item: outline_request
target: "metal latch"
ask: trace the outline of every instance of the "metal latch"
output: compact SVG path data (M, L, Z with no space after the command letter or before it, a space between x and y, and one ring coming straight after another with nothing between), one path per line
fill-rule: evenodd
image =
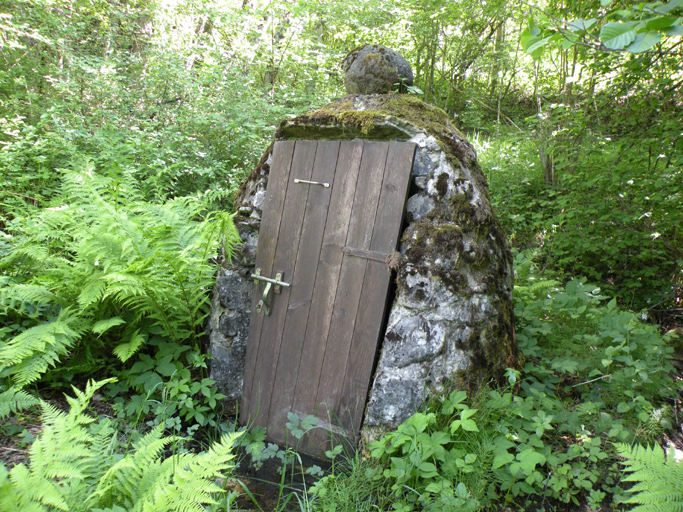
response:
M329 183L325 182L318 182L306 180L298 179L294 179L294 183L298 184L301 183L303 184L318 185L322 186L326 188L329 188Z
M256 308L257 313L259 313L263 310L266 316L270 315L271 307L269 301L269 297L271 289L274 293L281 294L281 287L289 287L290 283L282 282L283 272L276 273L275 279L265 277L261 275L261 269L257 268L254 274L251 274L251 278L253 278L256 285L261 281L265 282L266 286L263 293L262 298L257 305Z

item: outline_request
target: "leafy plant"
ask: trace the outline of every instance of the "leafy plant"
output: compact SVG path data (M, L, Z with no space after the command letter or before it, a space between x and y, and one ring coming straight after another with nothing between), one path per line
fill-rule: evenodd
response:
M622 480L637 483L628 490L630 496L625 503L638 505L631 510L635 512L671 512L683 510L683 463L676 461L672 449L667 455L659 445L645 447L640 445L630 446L622 443L617 445L617 452L626 459L622 462L625 471L630 474Z
M210 304L209 290L213 283L213 269L209 262L222 238L228 257L237 235L229 214L212 214L200 222L201 202L188 198L178 198L159 205L141 202L136 181L130 175L98 176L86 162L78 171L64 171L62 190L53 208L46 209L30 219L23 232L12 233L13 247L0 261L7 277L0 285L0 313L5 325L0 331L0 374L19 387L32 383L46 373L48 378L72 379L79 374L90 374L107 366L112 355L125 364L140 359L119 373L129 388L146 393L164 383L185 418L204 425L220 397L207 381L192 382L191 372L200 373L206 368L206 357L201 355L200 339ZM155 351L155 359L145 353L146 347ZM50 370L58 361L64 362L58 369ZM194 396L206 405L194 404Z
M89 382L84 393L74 388L76 398L67 397L70 407L68 414L42 402L44 429L30 448L30 466L16 465L8 472L4 466L0 466L0 507L7 512L56 510L116 512L127 511L150 511L203 510L202 505L217 504L216 496L225 492L214 481L233 468L233 446L239 434L226 435L208 450L200 454L178 452L163 457L165 449L182 441L176 437L162 437L163 427L154 429L134 443L133 450L127 453L119 453L118 433L108 420L95 420L84 412L94 393L108 381Z

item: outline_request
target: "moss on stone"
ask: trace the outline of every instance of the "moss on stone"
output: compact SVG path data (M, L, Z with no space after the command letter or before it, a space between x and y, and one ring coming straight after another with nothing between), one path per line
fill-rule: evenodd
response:
M276 133L276 139L292 139L305 138L338 140L360 138L375 140L405 140L420 132L433 136L440 141L444 150L451 156L467 165L477 164L474 153L461 132L452 124L447 113L437 107L430 105L411 95L392 93L369 95L348 95L320 108L281 123Z

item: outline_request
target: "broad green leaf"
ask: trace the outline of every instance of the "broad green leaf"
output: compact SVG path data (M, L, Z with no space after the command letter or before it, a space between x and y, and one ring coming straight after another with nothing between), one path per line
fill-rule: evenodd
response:
M600 0L600 3L602 7L606 7L613 2L611 1L613 0Z
M168 360L161 360L157 365L155 369L160 374L166 377L172 376L178 369L172 361Z
M683 8L683 0L670 0L665 4L657 7L655 11L662 13L668 13L674 9L679 8Z
M525 51L532 44L540 39L541 32L539 28L535 27L529 27L523 31L520 36L520 43L522 47Z
M678 18L670 16L660 16L647 21L646 28L650 30L661 30L665 28L670 27L675 24L678 20Z
M552 36L549 36L531 43L526 49L526 53L533 57L535 60L541 57L545 49L545 47L551 39Z
M426 472L430 473L434 472L434 474L437 470L436 466L433 463L429 462L424 462L420 464L419 468L421 472Z
M631 405L626 403L627 402L620 402L617 407L617 412L620 413L624 413L629 411L633 408L632 407Z
M468 494L467 489L464 483L460 482L456 487L455 492L458 497L462 499L468 498Z
M626 47L626 50L632 53L641 53L648 50L661 41L661 35L657 32L649 31L651 32L641 33L637 34L636 38L633 43L632 43Z
M449 489L452 485L450 481L441 478L438 482L432 482L424 489L428 492L438 494L445 489Z
M467 431L474 432L478 432L479 430L477 426L475 421L471 420L463 420L462 419L461 424L462 429Z
M582 18L577 19L577 20L567 23L568 28L573 32L578 31L587 31L595 24L596 20L595 18L588 19L587 21Z
M541 464L546 462L546 458L543 454L538 452L531 448L529 448L518 454L517 458L520 462L521 466L526 472L530 472L534 470L537 464Z
M673 36L671 37L679 36L683 36L683 25L677 25L670 27L663 30L661 31L668 36Z
M492 469L496 469L511 462L515 460L515 456L507 451L503 453L495 456L492 465Z
M600 33L600 41L608 48L618 50L623 49L634 41L636 37L636 32L633 23L611 22L603 26Z
M578 39L573 37L565 37L561 45L564 51L572 47L577 43Z
M465 409L460 412L460 417L463 421L468 419L472 416L477 412L477 409Z

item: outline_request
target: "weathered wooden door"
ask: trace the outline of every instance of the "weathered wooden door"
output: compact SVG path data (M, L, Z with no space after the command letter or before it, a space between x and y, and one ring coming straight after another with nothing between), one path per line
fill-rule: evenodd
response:
M282 141L275 143L257 249L256 274L290 286L256 279L245 367L241 422L267 427L267 436L273 443L295 445L303 452L320 456L329 448L331 435L341 435L353 442L360 428L383 319L390 279L387 257L396 250L415 148L413 143L353 141ZM300 441L288 437L286 425L290 411L299 416L316 415L322 428L313 431Z

